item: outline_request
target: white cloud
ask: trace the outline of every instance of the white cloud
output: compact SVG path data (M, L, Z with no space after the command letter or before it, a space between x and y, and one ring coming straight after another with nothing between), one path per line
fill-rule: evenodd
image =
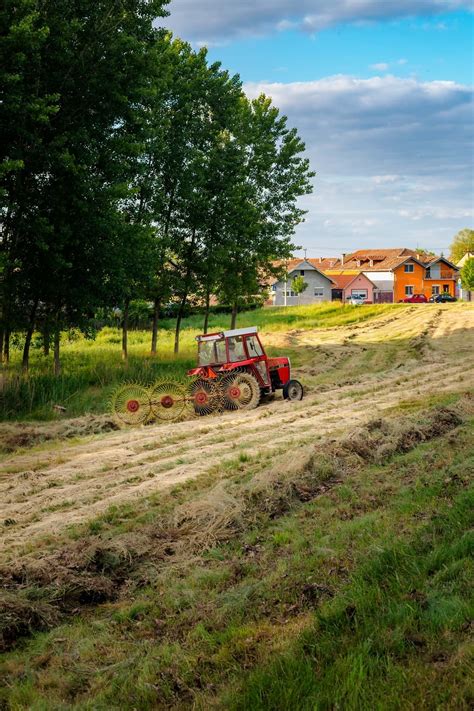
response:
M471 0L261 0L218 0L199 0L172 0L170 7L171 16L166 22L167 26L186 39L196 41L221 41L222 39L242 35L256 35L296 27L304 31L312 33L342 23L355 23L377 21L420 15L425 16L464 8L472 9Z
M455 232L472 222L473 92L471 88L452 82L424 82L387 76L362 80L348 76L336 76L312 82L247 84L245 88L250 97L263 92L273 97L275 103L289 118L289 125L297 127L307 146L307 153L316 172L315 193L302 201L309 214L296 239L307 247L352 249L358 246L418 245L435 249L446 248Z
M400 175L377 175L372 177L373 182L377 185L381 185L390 184L396 183L403 179Z
M370 65L370 68L375 70L377 71L384 72L388 70L390 65L387 63L380 62L382 63L378 63Z

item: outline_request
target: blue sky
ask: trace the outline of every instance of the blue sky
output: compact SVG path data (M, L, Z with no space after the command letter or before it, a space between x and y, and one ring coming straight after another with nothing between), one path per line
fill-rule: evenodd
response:
M244 81L308 81L336 74L354 74L362 78L368 78L381 71L404 77L414 76L426 81L433 79L473 83L472 31L472 15L459 12L428 19L407 19L363 26L344 25L313 34L305 34L295 30L281 31L265 36L235 39L220 46L211 46L209 52L210 59L221 61L232 73L239 73ZM440 45L446 49L440 52Z
M210 60L219 60L231 73L239 73L250 97L262 92L269 94L304 138L316 177L313 195L302 201L308 212L305 224L299 227L295 240L313 256L373 247L417 246L447 252L453 235L461 228L473 225L473 66L474 5L470 0L239 0L173 0L166 24L177 34L197 46L208 45Z

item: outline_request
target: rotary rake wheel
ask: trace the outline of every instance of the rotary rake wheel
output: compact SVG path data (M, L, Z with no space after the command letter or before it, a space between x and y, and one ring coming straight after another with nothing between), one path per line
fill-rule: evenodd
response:
M197 415L202 416L208 415L222 410L222 395L220 387L218 383L214 381L200 378L194 381L189 385L187 395L187 401L189 409Z
M250 373L243 371L225 376L220 382L220 386L222 393L224 408L228 410L249 409L253 409L257 407L259 403L261 394L260 387L255 377Z
M150 394L151 408L154 416L160 420L171 421L180 418L184 411L187 403L187 395L185 386L179 383L165 381L156 383Z
M147 389L136 383L130 383L117 389L112 397L111 408L114 415L120 424L135 426L143 424L150 418L151 412L151 404L149 394Z

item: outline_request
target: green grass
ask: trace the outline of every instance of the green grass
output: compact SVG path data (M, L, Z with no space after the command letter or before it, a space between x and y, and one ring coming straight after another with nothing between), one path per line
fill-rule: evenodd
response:
M112 328L104 328L94 340L86 339L76 332L62 335L62 375L56 378L52 373L52 355L45 359L40 348L33 344L29 377L21 375L21 339L14 339L10 364L3 372L5 378L0 396L0 420L12 420L27 419L50 420L60 417L53 409L54 405L64 406L68 417L80 416L86 413L104 413L108 411L108 402L113 391L122 382L135 381L148 385L159 379L184 379L186 371L195 364L196 354L195 336L202 330L202 316L194 316L184 319L179 356L173 354L175 321L169 320L160 323L158 356L150 357L150 333L143 331L132 331L129 336L129 361L125 364L121 358L121 332ZM343 306L337 302L320 305L267 309L239 314L238 327L257 325L262 331L275 332L293 329L326 328L362 322L384 314L393 309L404 308L403 305L369 305L361 307ZM229 315L211 315L210 330L218 331L229 327Z
M118 600L71 616L51 631L36 634L5 656L2 671L6 683L0 697L6 709L124 709L184 708L255 709L469 709L469 621L472 617L472 489L468 489L474 470L473 419L449 434L392 457L382 465L354 467L324 493L307 502L294 501L288 509L268 515L265 502L243 529L215 546L176 560L143 561ZM87 535L99 536L94 542L140 541L146 525L159 526L160 515L200 495L222 478L233 492L272 462L238 456L234 466L176 488L172 492L111 509L87 533L77 530L81 547L88 543ZM53 550L60 544L53 537L50 544ZM108 565L123 565L123 557Z
M474 503L474 492L462 491L448 504L443 502L429 525L410 539L398 541L369 556L354 572L348 585L317 613L315 621L290 650L251 674L239 690L228 695L225 708L260 711L333 709L371 709L470 708L468 656L473 661L474 649L464 634L474 614L474 600L472 595L474 536L472 530Z

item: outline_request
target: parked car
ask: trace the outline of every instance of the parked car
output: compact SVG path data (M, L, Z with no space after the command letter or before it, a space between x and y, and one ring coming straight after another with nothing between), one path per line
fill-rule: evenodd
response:
M434 295L430 297L429 302L434 303L447 303L456 302L457 298L447 293L442 293L440 294Z
M349 305L359 306L363 305L366 301L365 297L362 296L352 295L348 298L346 303L351 304Z
M423 294L414 294L405 298L402 303L427 303L428 301L427 297Z

